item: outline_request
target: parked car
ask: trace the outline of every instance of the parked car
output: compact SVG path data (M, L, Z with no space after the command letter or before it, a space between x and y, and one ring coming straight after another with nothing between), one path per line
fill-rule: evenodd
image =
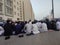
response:
M0 26L5 26L3 25L7 22L0 21Z

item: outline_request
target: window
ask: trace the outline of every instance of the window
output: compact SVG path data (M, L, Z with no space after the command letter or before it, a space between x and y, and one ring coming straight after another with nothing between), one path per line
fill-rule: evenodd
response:
M22 17L22 15L19 16Z
M19 12L18 15L19 17Z
M10 10L10 14L14 13L13 12L11 8Z
M2 11L2 3L0 3L0 11Z
M22 9L21 6L20 9Z
M22 20L22 17L20 17L20 20Z
M8 7L6 7L6 13L8 14L12 14L12 9Z
M11 0L7 0L6 2L8 6L12 6L12 1Z
M6 13L10 14L10 10L7 6L6 9L7 12Z
M16 0L13 1L15 2Z
M11 0L10 2L10 6L12 6L13 2Z
M2 20L2 17L0 17L0 20Z
M20 0L20 4L21 6L21 2Z
M18 1L17 4L18 5L19 5Z
M18 10L19 10L18 6L17 9Z
M19 12L22 13L22 11Z
M21 2L21 1L20 0L20 2Z
M19 20L19 18L16 19Z
M15 8L16 8L15 4L14 7Z
M21 9L21 4L20 7Z
M10 5L10 0L7 0L7 5Z

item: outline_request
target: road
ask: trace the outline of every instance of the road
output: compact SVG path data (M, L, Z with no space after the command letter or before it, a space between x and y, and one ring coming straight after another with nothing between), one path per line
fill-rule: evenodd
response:
M56 31L58 32L53 31L55 32L47 32L34 35L30 36L25 36L22 38L17 37L19 36L11 36L11 39L7 40L4 40L4 36L2 37L0 37L0 45L60 45L60 32Z

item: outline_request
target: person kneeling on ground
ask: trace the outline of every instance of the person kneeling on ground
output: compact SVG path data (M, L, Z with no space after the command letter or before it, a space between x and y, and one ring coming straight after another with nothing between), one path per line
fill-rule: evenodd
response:
M16 28L15 34L18 35L20 36L18 37L23 37L22 30L21 25L22 27L21 22L17 22L15 26Z
M26 33L27 36L33 35L32 28L32 24L30 20L27 24L27 21L25 27Z

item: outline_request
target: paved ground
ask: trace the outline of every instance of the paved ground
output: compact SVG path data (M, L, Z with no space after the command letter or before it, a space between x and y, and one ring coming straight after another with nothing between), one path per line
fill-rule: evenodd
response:
M19 36L12 36L11 39L7 40L4 40L4 37L0 37L0 45L60 45L60 32L47 32L45 33L41 33L36 35L30 36L25 36L22 38L17 37Z

